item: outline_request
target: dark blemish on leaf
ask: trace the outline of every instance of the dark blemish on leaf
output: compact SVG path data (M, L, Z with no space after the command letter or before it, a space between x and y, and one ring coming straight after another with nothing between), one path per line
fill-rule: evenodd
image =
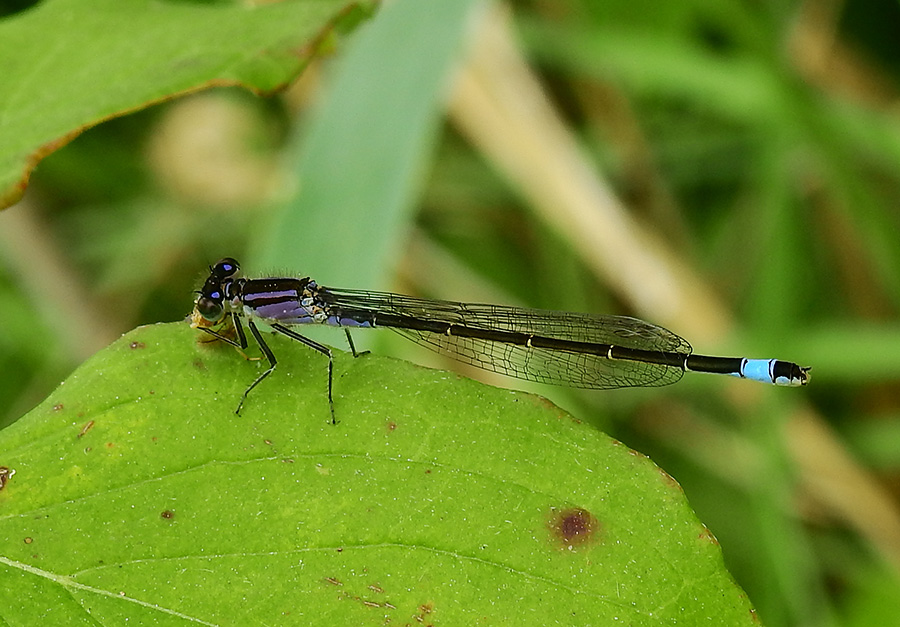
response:
M387 429L390 433L391 432L395 431L397 428L397 423L393 421L388 421L387 424Z
M106 445L107 448L113 448L115 446L114 443L110 442L107 442Z
M416 621L420 623L425 623L428 616L434 612L434 606L432 602L429 602L421 605L420 604L418 613L413 616Z
M4 489L9 481L15 473L15 470L13 470L8 467L0 466L0 490Z
M169 520L174 518L175 514L172 510L165 510L160 514L161 518Z
M59 411L63 409L64 407L65 406L61 403L58 403L54 405L52 409L55 411Z
M431 474L432 470L433 469L426 469L425 472L425 474Z
M273 444L271 440L267 439L264 439L264 443L267 445L271 446Z
M90 420L83 426L81 430L77 436L77 438L81 438L94 426L95 422L94 420Z
M564 548L569 549L579 548L595 542L599 531L599 522L590 512L582 508L569 508L562 510L557 510L553 508L548 526L556 539Z
M343 548L340 547L335 550L339 553L341 553L343 550Z
M32 544L33 540L34 539L30 537L26 537L24 538L24 542L27 546L28 545Z
M675 489L680 493L683 493L683 489L673 477L666 472L660 468L657 469L661 476L664 482L671 487Z
M284 458L280 461L282 461L282 463L295 463L295 460L291 458Z
M371 584L367 587L371 590L377 593L383 594L385 590L378 585L376 584Z
M537 405L546 409L551 410L557 410L557 418L561 417L565 414L560 408L547 398L539 396L535 396L534 400L535 400Z
M145 348L145 344L143 342L137 341L132 341L130 345L131 350L132 349L141 349Z
M342 586L343 584L341 581L335 578L331 577L327 577L326 576L325 581L332 584L336 586Z
M193 367L199 370L204 371L207 369L204 362L200 359L199 358L195 358L192 363Z
M719 543L717 539L707 527L703 524L702 530L698 537L699 539L704 540L716 546L719 546Z
M353 601L359 603L365 607L376 608L396 609L396 606L388 602L381 602L370 600L346 591L341 591L338 596L339 599ZM329 577L325 580L336 585L344 585L340 582ZM387 619L386 624L391 622L390 619L386 617ZM405 625L410 626L409 621Z

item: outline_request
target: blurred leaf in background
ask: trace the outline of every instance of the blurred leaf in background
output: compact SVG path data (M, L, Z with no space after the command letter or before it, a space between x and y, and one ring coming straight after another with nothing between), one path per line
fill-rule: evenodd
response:
M363 55L326 36L316 51L335 51L337 59L318 58L287 91L266 100L224 88L190 96L99 125L40 162L22 203L0 214L0 297L2 322L0 397L6 423L24 414L87 355L138 323L182 319L207 265L222 256L251 254L247 272L289 271L342 287L387 288L429 296L633 315L667 326L694 342L697 352L779 357L813 366L813 382L802 390L772 390L696 376L668 389L586 393L540 390L585 420L650 456L681 483L693 507L721 542L728 565L767 625L861 625L896 608L900 529L897 501L900 443L900 245L900 121L897 116L900 9L896 3L752 3L724 0L584 2L548 0L448 19L430 36L451 64L423 58L421 38L399 36L402 19L424 20L400 0L347 40L365 47ZM262 253L273 248L273 224L292 224L276 234L297 244L297 260ZM378 351L417 355L386 337ZM356 216L338 218L348 196L352 192ZM332 105L342 116L328 117L329 96L355 94ZM443 95L447 98L445 125L435 126ZM367 190L380 204L366 210Z

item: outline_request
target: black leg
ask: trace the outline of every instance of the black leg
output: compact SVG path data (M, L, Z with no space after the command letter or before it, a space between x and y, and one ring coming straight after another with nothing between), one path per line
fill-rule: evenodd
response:
M230 313L230 317L234 329L238 338L238 342L219 333L208 327L199 327L201 331L205 332L219 340L223 341L244 351L248 346L245 334L239 318L234 313Z
M227 337L226 337L211 329L206 327L198 327L200 330L205 332L218 339L238 348L246 348L246 346L242 347L239 343Z
M333 383L333 357L332 352L329 348L293 331L285 326L276 323L270 325L272 329L290 338L300 342L318 352L328 357L328 398L333 424L337 423L335 416L334 406L332 393ZM251 328L256 334L255 327L251 326ZM258 379L254 384L258 383Z
M236 410L235 413L239 414L243 404L251 390L255 387L273 371L277 365L277 361L274 355L266 343L252 320L248 320L248 325L254 337L269 363L269 367L251 383L249 387L244 392ZM246 340L239 322L236 326L238 330L239 339L243 340L246 348Z
M356 358L369 353L371 351L365 350L367 351L357 352L349 330L345 326L344 330L348 343L354 358Z
M239 340L239 346L242 350L247 348L248 344L243 329L240 319L233 311L230 315L232 320L232 322Z

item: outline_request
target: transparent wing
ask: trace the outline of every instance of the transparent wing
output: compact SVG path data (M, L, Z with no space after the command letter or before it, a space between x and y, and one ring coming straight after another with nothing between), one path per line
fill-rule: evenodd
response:
M693 350L687 341L664 328L631 317L573 313L484 304L472 304L426 299L381 292L320 288L321 298L334 313L345 313L355 316L360 312L372 314L378 327L378 312L436 321L479 329L515 332L587 343L608 344L622 347L687 355ZM663 386L678 381L684 372L676 366L623 360L610 360L603 355L547 349L462 336L399 328L392 329L419 344L465 363L490 371L526 380L584 388L599 389L639 386Z

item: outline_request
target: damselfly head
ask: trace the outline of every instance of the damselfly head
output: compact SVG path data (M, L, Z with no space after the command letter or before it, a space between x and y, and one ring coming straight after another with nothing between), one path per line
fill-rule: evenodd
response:
M224 301L226 288L240 274L240 267L237 261L232 258L223 258L210 268L210 274L203 287L198 293L194 310L191 315L191 327L196 328L210 328L221 321L225 313Z
M224 293L220 287L208 280L195 303L195 314L212 323L218 322L224 316Z
M240 272L240 267L238 262L232 258L223 258L210 268L210 276L208 280L215 280L220 281L231 278L236 278Z

